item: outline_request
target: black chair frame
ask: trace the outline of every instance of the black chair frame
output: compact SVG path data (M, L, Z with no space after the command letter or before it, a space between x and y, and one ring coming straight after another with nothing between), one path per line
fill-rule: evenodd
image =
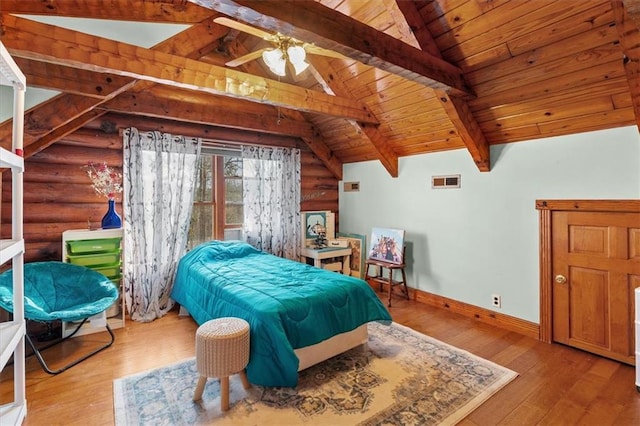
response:
M88 318L84 318L68 336L59 338L56 340L39 348L34 343L31 337L28 333L25 334L26 340L33 352L27 356L34 355L45 372L54 375L61 373L111 346L115 340L115 335L107 323L105 327L110 336L109 342L95 349L91 352L80 357L74 360L60 368L54 370L50 368L44 359L42 352L47 349L57 345L75 336L85 323L87 322ZM45 322L50 330L52 322ZM27 320L31 322L36 320Z

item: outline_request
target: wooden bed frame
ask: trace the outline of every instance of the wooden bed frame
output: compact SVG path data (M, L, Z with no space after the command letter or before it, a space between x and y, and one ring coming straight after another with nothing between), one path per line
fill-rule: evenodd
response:
M367 324L364 324L352 331L336 335L322 342L309 346L293 350L298 357L300 362L298 371L301 371L312 366L355 347L361 345L366 345L368 341L368 337Z
M303 370L360 345L366 345L368 341L368 333L367 324L364 324L349 332L339 334L319 343L306 347L295 349L294 352L299 360L298 372ZM189 312L182 306L180 305L179 316L190 316Z

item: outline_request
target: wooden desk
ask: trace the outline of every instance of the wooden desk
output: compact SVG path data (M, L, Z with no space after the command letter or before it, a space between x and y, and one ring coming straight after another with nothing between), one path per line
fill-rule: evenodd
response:
M343 248L329 248L317 249L308 247L302 248L301 256L301 260L306 262L307 258L314 260L314 266L322 269L322 260L337 257L342 257L342 273L345 275L350 275L350 259L352 251L351 247Z

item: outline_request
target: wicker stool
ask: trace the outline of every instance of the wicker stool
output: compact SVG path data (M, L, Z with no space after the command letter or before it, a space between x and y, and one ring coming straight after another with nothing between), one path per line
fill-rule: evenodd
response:
M200 376L193 398L194 402L200 400L208 377L215 377L220 379L221 387L221 408L224 412L229 409L229 375L239 373L244 388L248 390L250 386L244 370L249 360L250 341L249 334L249 325L244 319L228 317L207 321L198 328L196 334L196 363L198 372Z

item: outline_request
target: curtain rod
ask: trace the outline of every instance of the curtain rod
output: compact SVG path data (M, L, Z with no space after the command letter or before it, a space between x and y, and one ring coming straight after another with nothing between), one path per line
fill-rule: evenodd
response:
M272 148L276 147L291 148L296 148L305 151L309 150L308 146L299 142L290 144L264 143L236 141L224 138L220 139L214 139L202 138L202 147L209 147L219 149L227 149L225 150L240 152L242 146L255 146ZM143 128L137 128L139 132L154 131L158 131L162 133L167 133L160 130L156 130ZM123 133L126 128L119 128L118 130L119 136L123 137ZM197 138L198 136L191 135L183 137ZM127 126L131 128L136 126Z
M269 148L293 148L302 149L298 146L294 145L286 145L272 144L262 143L234 141L226 140L206 139L202 138L202 148L209 147L220 149L224 149L232 151L236 151L240 152L242 146L255 146Z
M240 155L242 149L238 146L231 146L223 144L217 143L211 143L211 141L205 141L203 140L201 148L201 152L209 154L220 155L229 155L231 154L236 155Z

